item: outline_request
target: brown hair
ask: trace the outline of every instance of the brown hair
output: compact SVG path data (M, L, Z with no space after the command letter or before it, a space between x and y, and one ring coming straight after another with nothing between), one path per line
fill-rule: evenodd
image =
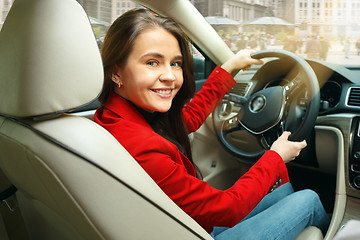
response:
M140 8L131 10L120 16L110 27L102 45L101 52L104 69L104 83L102 92L99 97L99 100L103 106L113 90L114 84L111 79L111 76L114 72L114 65L121 67L125 64L132 50L137 37L144 30L155 28L162 28L174 36L178 41L183 58L183 77L184 81L182 86L173 100L172 105L168 112L164 113L160 113L160 117L155 125L152 125L153 129L159 134L167 138L168 137L176 141L185 148L185 153L192 163L190 143L183 122L182 113L182 109L187 102L195 95L195 83L193 59L190 50L188 39L176 22L169 18L159 16L146 9Z

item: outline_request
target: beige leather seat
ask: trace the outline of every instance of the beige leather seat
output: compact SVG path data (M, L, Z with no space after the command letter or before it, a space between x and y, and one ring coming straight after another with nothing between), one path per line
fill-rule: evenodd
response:
M87 16L79 4L74 0L16 0L11 10L0 34L0 115L0 166L8 178L18 189L18 200L31 239L212 239L203 229L168 198L134 160L109 133L89 119L60 113L88 103L95 99L101 91L103 78L102 65L96 42Z
M16 0L0 33L0 167L11 182L18 188L17 197L19 204L30 239L211 239L210 235L171 201L115 139L105 130L87 118L64 113L93 101L101 91L103 75L101 60L95 39L87 16L79 4L74 0Z

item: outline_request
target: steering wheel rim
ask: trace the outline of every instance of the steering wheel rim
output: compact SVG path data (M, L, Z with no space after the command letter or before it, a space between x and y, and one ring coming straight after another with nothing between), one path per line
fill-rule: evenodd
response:
M312 130L318 115L320 103L319 86L317 78L311 66L302 58L291 52L284 50L271 50L263 50L252 54L252 58L260 59L270 57L275 57L281 59L288 59L296 64L302 72L304 76L304 81L310 101L306 107L305 113L302 117L303 119L295 131L293 131L288 140L295 141L302 141ZM218 138L227 150L244 160L253 163L254 159L258 159L266 150L268 150L271 144L262 144L263 148L259 151L251 152L237 148L227 140L226 135L234 131L242 130L246 130L258 138L260 137L264 137L262 132L265 128L267 133L284 122L276 121L271 122L276 126L264 126L259 123L256 127L260 131L254 133L246 129L246 125L242 122L244 117L240 114L253 114L253 116L247 120L250 125L252 125L251 121L253 121L254 117L258 117L252 110L251 104L256 105L255 100L260 100L256 98L256 94L259 93L258 95L266 94L264 90L252 93L249 98L240 99L243 105L236 118L234 117L233 121L238 121L238 124L229 130L224 131L224 120L221 120L219 116L222 108L224 108L224 103L220 103L213 113L213 121L215 130ZM292 104L289 99L287 87L283 87L284 94L284 100L280 97L273 102L278 105L280 114L282 110L281 107L290 107L286 104ZM280 96L282 90L278 88L272 90L276 91ZM291 81L294 87L297 83L294 79ZM285 100L285 104L280 107L281 101ZM260 108L259 112L266 111L261 109ZM268 105L272 105L271 101ZM289 129L284 129L281 131L288 130ZM286 125L288 126L292 124L291 123ZM263 145L268 145L265 148ZM266 96L263 97L267 100Z

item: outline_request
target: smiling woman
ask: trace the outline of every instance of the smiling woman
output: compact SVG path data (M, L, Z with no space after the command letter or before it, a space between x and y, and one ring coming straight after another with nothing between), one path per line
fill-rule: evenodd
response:
M0 24L13 2L0 34L0 198L19 208L9 210L4 201L0 201L0 239L228 239L240 237L244 239L270 239L278 233L290 238L301 232L295 240L332 240L340 227L351 219L360 220L360 108L359 104L360 72L356 41L359 37L359 0L250 1L158 0L138 0L134 2L118 0L0 0ZM203 16L220 15L241 23L268 14L285 19L294 24L287 26L231 25L211 27ZM315 34L322 45L319 59L306 59L306 39ZM148 8L140 18L133 18L130 12L116 18L140 4ZM325 236L324 213L322 203L332 220ZM310 134L304 143L304 131L294 130L306 121ZM241 51L237 57L234 52L243 48L256 52L250 55L263 61L252 59ZM92 17L111 23L101 28L94 24ZM314 74L306 76L300 65L302 61ZM289 141L289 131L296 136L301 142ZM304 224L312 213L313 223ZM106 31L112 26L102 47ZM291 59L295 55L303 60ZM346 57L343 51L346 42ZM319 87L310 87L316 82Z
M145 110L149 111L166 112L171 108L172 101L183 84L182 56L177 39L171 34L161 28L145 30L140 33L137 37L132 50L127 60L123 66L114 66L114 73L112 79L117 85L113 90L114 92Z
M224 191L213 188L200 179L201 175L192 160L190 144L187 134L197 130L219 103L222 98L236 83L229 73L264 62L252 58L247 54L239 53L214 70L200 91L194 96L194 78L193 69L188 66L193 64L190 55L189 45L184 35L175 22L168 18L157 16L145 9L135 9L119 17L110 28L103 45L102 52L105 68L105 86L101 97L102 105L95 113L95 121L105 128L124 146L140 165L169 197L216 239L238 239L239 237L257 239L287 239L296 237L304 228L312 225L321 228L324 234L329 224L329 220L316 193L309 190L294 193L289 181L285 164L295 158L306 145L306 141L298 142L288 142L289 132L284 133L244 177L239 180L230 188ZM126 53L116 50L119 40L125 46L129 46ZM277 226L275 218L288 223L289 229L281 224L282 231ZM264 231L254 231L254 224L261 225ZM111 61L107 54L119 53ZM279 207L286 211L280 214ZM109 97L103 98L105 92Z

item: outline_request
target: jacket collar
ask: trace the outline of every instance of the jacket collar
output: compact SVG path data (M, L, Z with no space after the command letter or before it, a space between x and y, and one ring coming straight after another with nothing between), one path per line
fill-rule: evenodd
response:
M104 107L114 113L120 117L125 119L129 119L134 122L136 122L144 126L149 126L147 127L151 128L150 126L144 117L135 106L126 99L120 96L113 92L112 92Z
M104 107L105 108L109 110L118 116L118 117L126 119L132 122L136 122L138 124L142 126L140 127L151 129L151 131L153 131L152 127L150 125L136 107L130 102L124 98L112 92ZM178 149L180 154L181 154L183 163L185 167L190 175L196 176L196 172L193 166L189 160L187 158L179 149L177 145L172 142L171 143ZM169 141L168 138L167 141ZM188 160L183 160L186 159Z

